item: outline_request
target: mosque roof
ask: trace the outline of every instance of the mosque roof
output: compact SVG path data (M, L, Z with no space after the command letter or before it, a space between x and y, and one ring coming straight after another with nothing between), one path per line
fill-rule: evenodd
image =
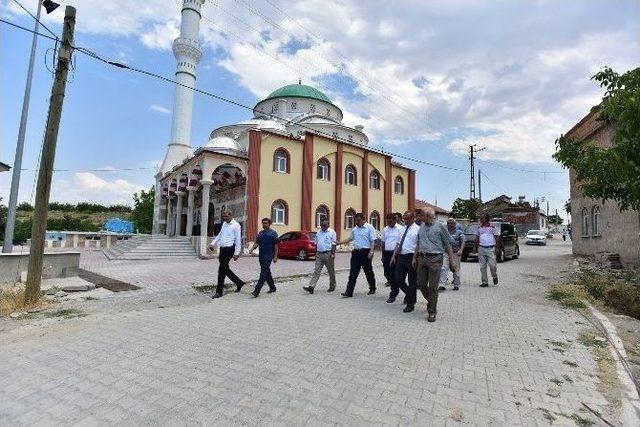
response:
M282 98L288 97L289 98L293 97L314 99L332 104L331 100L322 92L310 86L301 84L291 84L282 87L274 91L266 97L263 101L271 99Z

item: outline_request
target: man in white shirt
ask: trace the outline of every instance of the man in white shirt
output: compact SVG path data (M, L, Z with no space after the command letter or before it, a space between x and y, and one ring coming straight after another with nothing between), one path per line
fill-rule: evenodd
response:
M353 242L353 248L350 263L350 271L347 286L345 292L340 295L346 298L353 297L354 288L361 269L364 271L369 287L368 295L373 295L376 291L376 286L375 275L372 266L372 259L374 255L376 234L375 229L366 220L362 213L356 213L355 218L356 226L351 229L351 234L348 239L338 242L338 244L345 244Z
M414 222L415 214L413 211L406 211L403 216L404 225L403 232L394 252L391 262L395 267L395 276L391 292L390 297L396 298L401 289L405 295L404 302L407 306L402 310L405 312L410 312L414 310L417 296L417 273L412 263L417 241L418 234L420 227ZM405 281L408 275L408 286L406 281Z
M489 215L483 214L481 217L481 223L477 229L474 245L474 250L478 255L478 260L481 272L481 283L480 287L488 287L487 265L489 267L493 280L493 284L497 286L498 282L496 255L496 247L500 247L501 243L500 230L500 226L496 227L490 223Z
M335 231L329 227L329 219L324 217L321 221L321 228L317 230L315 238L316 242L316 253L315 268L308 286L302 288L312 295L322 270L325 265L329 275L329 287L328 292L333 292L336 286L335 271L334 265L337 239Z
M397 291L394 296L395 264L390 264L395 250L400 241L405 228L397 223L395 214L390 213L386 215L386 220L387 226L384 227L381 238L383 246L382 257L383 268L384 276L391 287L391 292L387 301L387 303L394 303L397 295Z
M210 245L211 250L219 245L219 265L216 291L212 298L215 299L223 296L224 284L225 278L228 277L237 287L235 292L239 292L245 283L232 272L228 264L232 258L235 262L239 257L242 249L241 228L239 223L233 219L230 211L223 211L222 214L223 223L219 233L213 240Z

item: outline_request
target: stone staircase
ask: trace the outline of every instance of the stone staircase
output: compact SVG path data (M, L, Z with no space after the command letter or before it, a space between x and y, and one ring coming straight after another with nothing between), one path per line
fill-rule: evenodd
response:
M163 235L146 236L134 237L126 241L119 243L104 251L106 257L111 260L144 260L155 259L196 258L197 254L191 242L191 238L183 236L177 237L170 237Z

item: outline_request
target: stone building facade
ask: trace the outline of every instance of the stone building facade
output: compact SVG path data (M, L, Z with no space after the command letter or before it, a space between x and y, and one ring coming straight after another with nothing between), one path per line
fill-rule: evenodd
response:
M596 256L602 253L610 253L619 254L622 263L640 265L640 212L629 210L621 212L618 204L612 201L603 202L584 196L579 182L574 171L570 169L570 194L572 229L572 245L574 254L586 256ZM614 127L609 123L600 119L597 112L593 111L580 120L566 135L580 142L592 143L604 148L612 147L614 136Z

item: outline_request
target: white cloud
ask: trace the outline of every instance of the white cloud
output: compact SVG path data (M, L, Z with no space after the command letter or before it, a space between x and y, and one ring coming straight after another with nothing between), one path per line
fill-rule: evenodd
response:
M346 124L363 124L373 143L388 144L435 140L442 136L465 134L448 145L456 154L461 146L474 140L487 145L486 155L518 162L549 161L555 138L582 117L601 96L601 91L589 78L606 64L621 72L640 64L640 43L637 4L594 0L587 2L504 2L469 0L442 2L399 2L340 0L308 0L304 2L275 2L298 22L294 22L265 2L251 3L221 0L204 4L201 33L206 49L198 74L206 79L212 59L236 77L238 83L260 98L279 86L297 81L298 77L328 93L344 112ZM122 0L115 2L84 0L79 4L77 26L79 32L135 37L148 48L169 50L178 30L181 2L162 0ZM45 22L61 22L64 8L60 8ZM22 13L9 1L5 13ZM35 11L36 0L27 0L25 5Z
M102 178L90 172L79 172L73 174L73 178L54 179L52 185L52 191L51 200L74 203L83 202L92 202L104 204L123 204L130 205L133 203L132 196L134 192L138 192L143 188L149 187L146 185L142 185L131 182L121 178L110 180Z
M168 109L168 108L155 104L150 105L150 107L151 110L165 114L171 114L171 110Z

